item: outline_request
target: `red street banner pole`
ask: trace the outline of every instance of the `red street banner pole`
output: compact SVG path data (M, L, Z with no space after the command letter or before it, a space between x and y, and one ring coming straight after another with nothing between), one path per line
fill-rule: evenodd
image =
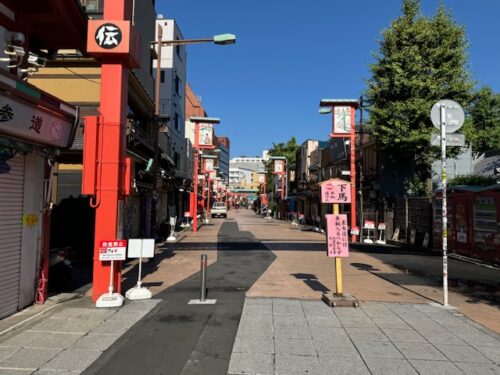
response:
M356 199L357 201L356 188L356 177L355 154L355 144L356 140L355 125L355 107L351 107L351 122L350 145L350 165L351 187L351 195L352 199L351 204L351 241L356 243L356 235L352 233L352 229L357 227L356 222L357 222Z
M100 111L102 118L101 130L102 142L97 145L101 163L100 184L97 194L99 201L96 208L93 277L93 291L92 298L94 302L103 294L108 292L110 262L100 262L99 257L99 243L103 240L117 238L117 224L121 161L124 157L125 149L125 137L126 109L128 93L128 66L122 61L113 63L113 57L109 54L109 59L104 57L101 69L101 80ZM116 0L104 2L104 20L130 20L131 14L130 0ZM121 276L122 262L116 262L113 272L113 282L117 292L121 293Z
M128 73L130 68L140 68L139 39L130 21L132 9L130 0L105 1L103 20L88 20L87 52L101 61L100 117L87 117L84 144L82 194L92 196L91 205L96 208L93 271L93 291L92 298L94 302L107 292L111 293L112 286L119 294L121 290L121 274L122 262L118 260L112 268L110 261L100 261L99 256L100 243L105 240L117 240L120 235L117 231L118 225L118 204L130 191L131 161L125 158L126 140L126 121L128 90Z
M199 123L196 122L194 125L195 134L194 147L194 160L193 183L193 187L194 191L192 196L193 202L192 206L193 210L192 215L192 228L193 232L198 232L198 219L197 215L198 205L198 186L199 152L198 148L199 146Z

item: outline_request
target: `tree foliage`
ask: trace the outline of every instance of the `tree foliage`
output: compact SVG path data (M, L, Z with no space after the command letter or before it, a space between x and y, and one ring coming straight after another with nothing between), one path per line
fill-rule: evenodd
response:
M468 111L470 119L464 126L463 131L467 140L471 143L474 152L480 154L487 151L500 148L500 94L493 92L490 87L484 86L474 96Z
M488 186L493 185L497 182L495 178L491 176L486 176L466 175L459 175L452 179L448 182L448 186L468 185L481 186Z
M269 149L269 156L275 156L273 157L283 156L287 158L288 168L291 169L295 169L296 157L296 153L300 146L297 142L296 137L292 136L287 142L273 143L272 149ZM273 167L272 160L267 161L269 162L265 162L265 165L267 173L267 187L268 191L272 188Z
M430 145L430 135L433 129L430 117L430 110L436 101L446 98L452 99L467 107L471 99L474 84L470 77L467 64L467 51L468 45L463 27L455 23L442 3L432 18L425 17L420 12L420 0L403 0L402 13L382 34L382 39L379 44L379 51L374 55L376 62L370 66L372 76L367 82L366 96L370 115L369 122L385 154L399 160L406 159L415 165L416 179L423 183L430 177L431 160L436 156L436 149Z
M282 142L277 144L273 142L273 147L269 151L269 156L283 156L287 158L289 166L294 166L296 159L296 153L300 145L297 144L296 138L293 135L290 140L285 143Z

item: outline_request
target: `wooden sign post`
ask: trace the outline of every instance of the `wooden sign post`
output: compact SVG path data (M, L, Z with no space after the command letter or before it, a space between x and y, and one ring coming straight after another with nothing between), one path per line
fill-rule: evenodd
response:
M346 214L339 214L339 203L351 203L351 190L349 182L341 179L332 179L320 183L322 203L333 204L333 214L326 214L327 230L327 256L335 258L335 276L336 292L332 294L323 294L322 298L329 306L359 306L358 301L354 297L343 294L342 265L342 257L349 257L348 230L348 220Z

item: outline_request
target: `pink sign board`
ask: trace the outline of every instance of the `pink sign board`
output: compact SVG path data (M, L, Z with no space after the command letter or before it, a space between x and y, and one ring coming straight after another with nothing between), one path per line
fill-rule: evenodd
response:
M347 214L341 214L337 215L333 214L326 214L327 226L327 251L329 257L349 257L348 237Z
M330 182L326 182L321 185L321 199L322 203L351 203L351 187L349 182L342 183L335 181Z

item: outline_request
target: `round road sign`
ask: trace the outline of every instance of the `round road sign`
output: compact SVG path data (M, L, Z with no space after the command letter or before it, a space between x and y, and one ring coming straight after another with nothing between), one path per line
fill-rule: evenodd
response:
M431 119L434 126L438 129L440 129L440 110L442 106L445 106L445 127L446 133L452 133L456 131L462 127L465 118L463 109L458 103L452 100L444 99L434 104L431 110Z

